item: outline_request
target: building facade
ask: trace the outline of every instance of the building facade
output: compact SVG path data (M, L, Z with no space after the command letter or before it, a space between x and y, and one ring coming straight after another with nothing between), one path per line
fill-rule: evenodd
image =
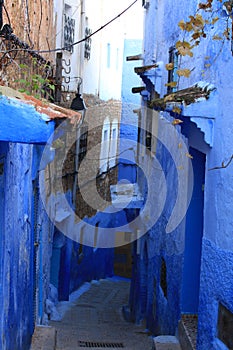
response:
M233 310L232 287L232 238L231 229L232 223L231 186L231 136L232 130L231 111L232 107L230 97L232 81L231 64L232 66L231 38L221 41L227 19L231 14L232 8L219 1L213 1L209 7L194 1L189 3L151 0L143 3L146 8L144 42L144 62L136 71L142 79L146 91L141 92L143 104L139 129L141 147L138 153L141 167L154 181L146 185L145 176L139 173L140 187L146 201L151 200L150 218L158 211L159 215L158 219L141 239L140 247L135 247L136 264L132 281L133 286L129 304L128 317L138 322L145 318L149 329L156 335L163 334L176 334L179 324L179 333L181 343L183 324L188 330L188 324L197 325L197 349L232 349L232 317ZM161 172L163 172L166 185L166 194L163 191ZM146 223L143 205L139 214ZM180 177L186 165L187 171L180 184ZM189 34L193 35L189 43ZM195 43L196 37L200 43ZM177 216L173 222L175 212Z
M40 101L22 94L12 89L1 87L1 142L0 146L1 152L1 274L1 285L0 300L3 311L1 315L1 335L0 340L2 349L28 349L35 324L43 323L46 311L46 300L48 296L50 279L49 274L53 235L54 227L45 210L40 195L39 174L52 159L48 158L42 166L41 159L44 147L55 128L54 111L57 118L66 118L70 111L61 108L55 112L55 106L44 104ZM79 120L80 114L72 111L70 115Z

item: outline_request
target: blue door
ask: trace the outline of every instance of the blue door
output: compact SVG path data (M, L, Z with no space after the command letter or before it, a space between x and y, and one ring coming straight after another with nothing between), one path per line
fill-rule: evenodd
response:
M191 202L186 217L185 247L184 258L182 293L182 298L181 313L197 314L198 310L199 296L200 276L201 254L202 247L203 227L204 196L205 168L205 155L194 148L190 148L190 153L193 157L192 162L194 174L194 187Z

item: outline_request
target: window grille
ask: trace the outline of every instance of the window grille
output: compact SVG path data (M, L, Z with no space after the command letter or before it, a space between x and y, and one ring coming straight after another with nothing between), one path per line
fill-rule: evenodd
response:
M91 38L88 37L91 35L92 31L87 27L86 26L85 33L85 38L88 38L85 41L84 53L84 57L88 60L90 59L91 49L91 42L92 42Z
M142 6L146 9L150 8L149 7L150 1L148 0L142 0Z
M73 46L75 34L75 20L73 19L65 13L64 16L64 48L71 53L73 52Z
M178 80L177 70L178 68L178 53L175 48L176 47L171 47L169 50L169 63L172 63L173 65L173 69L169 70L168 73L168 83L175 82L179 81ZM177 87L174 87L168 86L167 91L167 93L172 93L176 91L177 91Z

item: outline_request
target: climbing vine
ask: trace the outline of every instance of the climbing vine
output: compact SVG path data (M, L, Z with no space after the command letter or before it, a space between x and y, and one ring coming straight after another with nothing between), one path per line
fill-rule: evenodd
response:
M177 41L175 45L179 58L179 64L176 73L178 77L178 80L169 82L165 85L174 88L178 86L180 77L184 77L189 78L192 71L192 69L186 68L181 68L182 59L185 55L191 59L194 55L194 49L200 45L201 41L207 38L216 41L221 41L222 45L216 57L215 58L205 57L206 62L204 67L207 69L213 64L220 53L225 42L232 40L232 24L230 27L230 20L232 20L233 0L226 1L222 0L217 0L217 4L213 6L213 0L208 0L204 3L200 2L196 12L194 15L190 15L186 22L183 18L178 24L178 25L183 34L183 39ZM221 17L223 24L221 32L218 34L213 30ZM174 69L174 63L169 63L165 65L168 71ZM225 16L220 15L224 10Z

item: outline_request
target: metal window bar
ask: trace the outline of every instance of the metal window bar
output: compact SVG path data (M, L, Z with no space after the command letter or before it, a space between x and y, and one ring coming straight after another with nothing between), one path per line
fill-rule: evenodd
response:
M64 16L64 45L65 49L71 53L73 52L73 48L72 44L74 43L75 33L75 20L73 19L65 13Z
M169 50L169 63L173 63L173 69L168 71L168 83L175 82L179 81L178 80L177 72L178 66L178 53L175 48L176 47L171 47ZM173 93L173 92L177 91L177 87L174 87L168 86L167 91L167 93Z

